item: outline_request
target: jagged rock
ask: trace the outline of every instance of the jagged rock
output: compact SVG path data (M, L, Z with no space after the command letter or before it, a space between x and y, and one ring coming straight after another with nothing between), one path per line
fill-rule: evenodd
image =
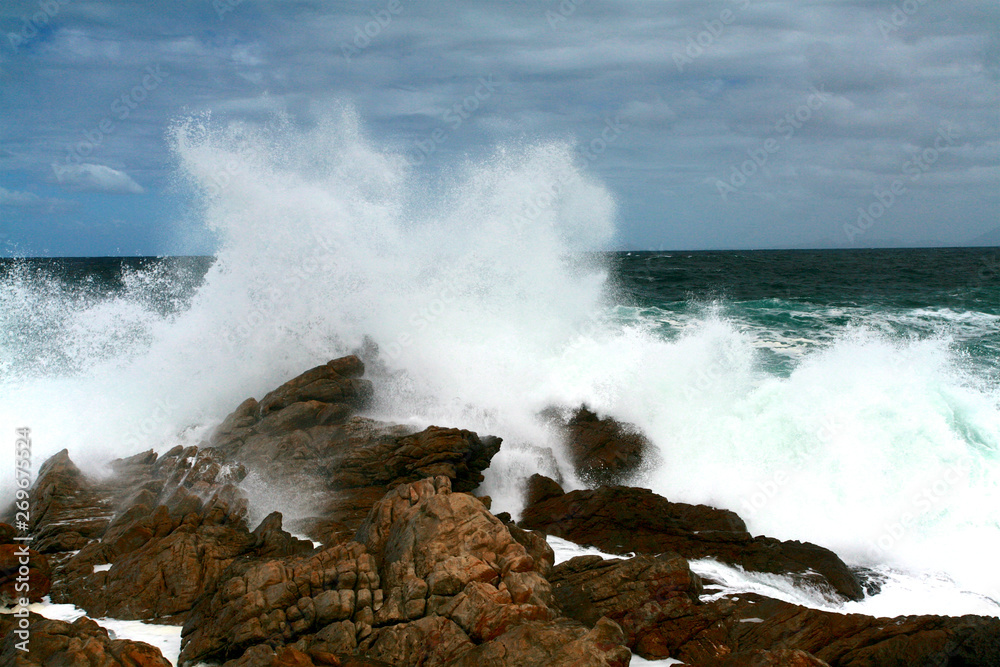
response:
M25 545L15 544L0 545L0 604L23 599L38 603L51 589L51 569L45 556ZM21 569L26 566L27 572Z
M626 667L632 658L629 650L622 645L623 639L621 629L612 621L602 618L593 629L588 629L578 622L564 618L546 622L540 621L524 623L513 628L493 641L481 645L466 653L457 661L450 663L450 667L602 667Z
M9 524L4 523L0 523L0 545L8 544L12 544L15 542L14 537L18 534L15 528Z
M358 532L358 539L377 557L388 602L376 616L376 624L413 618L411 610L419 607L451 619L477 643L497 637L512 625L529 620L547 620L552 618L550 585L536 570L535 561L499 520L491 514L479 500L467 494L452 493L449 478L441 476L398 487L377 504Z
M109 524L114 512L114 500L111 494L86 478L70 459L68 451L64 449L43 463L30 493L30 518L29 531L33 538L33 547L42 553L50 555L78 550L90 542L100 537Z
M395 665L447 665L479 644L489 643L528 622L556 620L550 585L538 570L551 567L551 550L542 549L528 533L519 536L543 557L540 563L478 499L466 493L453 493L449 477L440 476L399 486L375 504L353 541L329 548L305 558L285 558L253 563L235 570L200 601L187 620L183 632L182 664L241 659L251 647L263 644L291 646L308 656L342 656L356 653ZM563 635L563 645L581 639L588 631L574 622L572 636ZM531 664L512 656L505 665ZM579 650L593 650L593 638Z
M619 484L640 470L645 458L653 452L652 444L632 425L621 423L610 417L600 418L584 405L577 410L566 424L566 441L570 460L580 478L595 486Z
M108 632L86 616L72 623L44 618L32 612L28 618L28 652L18 650L17 644L22 640L15 631L18 619L9 614L0 615L0 633L4 638L0 644L0 664L11 667L95 666L106 667L171 667L169 663L157 648L145 643L121 639L110 639Z
M901 667L915 665L959 665L974 667L1000 664L1000 619L975 616L952 617L936 616L909 616L893 618L878 618L856 614L842 614L811 609L753 594L739 594L705 604L697 604L678 598L671 617L660 621L655 631L648 633L639 647L642 654L674 657L692 665L755 664L748 661L792 657L747 655L732 663L724 661L740 654L781 649L805 652L830 665L848 667Z
M605 551L618 554L674 552L691 559L712 557L722 562L738 565L748 570L789 575L799 582L815 586L833 596L856 600L863 598L863 591L856 577L837 555L827 549L808 543L750 536L742 520L733 512L704 506L670 502L648 490L628 487L603 487L596 490L575 491L528 506L522 513L521 525L582 544L594 545Z
M481 437L470 431L432 426L416 434L409 428L353 416L356 409L363 406L371 395L371 383L359 378L365 367L356 357L345 357L307 371L266 395L259 403L251 398L239 406L214 433L210 442L226 460L237 461L258 472L265 480L278 488L294 489L299 498L312 501L318 512L306 524L315 527L328 523L338 524L337 530L313 535L328 546L344 538L343 526L353 533L364 519L373 505L388 491L400 484L442 475L450 478L456 491L472 491L483 481L482 472L499 449L500 438Z
M468 636L457 624L450 620L439 616L428 616L412 622L393 625L375 629L372 633L362 644L361 649L366 656L393 665L421 665L427 667L450 664L459 657L475 648Z
M564 614L593 627L601 617L606 617L621 625L626 645L648 658L661 658L669 656L648 653L640 648L646 635L656 631L658 624L673 612L675 598L687 603L696 603L702 590L700 578L689 569L687 561L675 554L662 554L658 556L639 556L626 560L613 559L605 560L598 556L580 556L560 564L554 568L549 577L557 603Z
M350 652L358 637L371 632L375 608L383 605L379 576L374 558L357 542L349 542L308 556L257 561L232 571L202 597L188 618L182 631L181 664L192 664L206 660L222 661L240 658L247 649L259 644L285 645L318 632L335 623L346 623L344 632L319 639L330 654Z
M53 591L53 601L74 603L93 615L132 619L170 618L180 622L202 594L237 557L283 555L311 550L311 543L294 539L281 529L280 514L271 515L251 534L245 523L246 501L228 481L230 472L210 455L190 448L179 452L171 451L156 460L152 467L166 478L157 495L146 489L148 499L166 498L166 503L152 507L144 504L133 505L117 516L107 529L101 540L87 545L64 564L63 573ZM193 490L212 493L205 502Z

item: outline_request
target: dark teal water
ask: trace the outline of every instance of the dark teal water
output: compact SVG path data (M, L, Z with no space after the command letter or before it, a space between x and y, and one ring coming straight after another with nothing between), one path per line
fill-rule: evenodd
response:
M683 331L685 322L711 310L755 335L768 351L772 371L789 371L797 354L828 343L852 327L865 327L899 338L945 336L984 373L996 378L1000 355L1000 249L911 249L889 250L645 252L612 254L613 277L623 303L635 307L642 318L659 323L660 334L669 339Z

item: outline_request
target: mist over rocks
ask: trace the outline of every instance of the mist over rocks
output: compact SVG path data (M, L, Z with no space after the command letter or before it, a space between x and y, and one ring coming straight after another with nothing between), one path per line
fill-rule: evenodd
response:
M502 441L464 429L432 426L422 430L359 416L373 395L358 357L344 357L310 369L259 398L248 398L200 445L145 452L111 463L111 476L95 480L83 474L64 449L43 464L32 490L31 503L38 573L48 567L52 602L73 603L97 619L103 616L183 625L180 665L214 664L228 667L393 666L625 667L633 652L648 659L679 658L688 664L731 667L837 665L1000 664L1000 620L984 617L911 616L888 619L821 611L749 594L705 596L708 583L691 570L687 559L713 558L754 571L785 575L843 600L864 596L856 577L834 553L817 545L750 536L741 517L726 509L672 502L645 489L613 485L567 492L555 481L535 473L524 485L527 503L518 523L476 493ZM87 617L72 623L30 617L38 642L11 664L29 666L47 664L166 665L156 647L114 639ZM650 454L650 443L632 428L582 407L563 423L577 443L574 465L581 480L623 480L636 473ZM557 564L546 533L628 557L582 556ZM301 500L308 514L287 522L258 485ZM265 517L253 528L251 508ZM6 638L0 656L14 655Z

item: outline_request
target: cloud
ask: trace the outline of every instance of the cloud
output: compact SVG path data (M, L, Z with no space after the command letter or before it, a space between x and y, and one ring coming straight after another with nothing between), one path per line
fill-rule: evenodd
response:
M996 110L1000 92L1000 10L992 5L935 0L892 22L897 0L814 1L678 0L672 3L626 0L610 3L439 0L436 4L405 1L390 22L371 23L386 4L315 0L280 3L229 2L222 16L211 2L193 3L183 12L155 0L90 0L63 4L50 32L16 53L5 49L4 105L0 108L0 154L5 172L35 180L73 155L97 163L127 166L142 177L142 187L124 173L95 164L55 168L62 184L79 190L161 194L170 187L171 154L166 129L178 118L211 110L218 121L262 122L279 111L308 128L323 108L345 101L353 103L375 141L401 151L441 126L444 113L490 75L504 86L454 133L426 169L444 168L455 156L488 154L496 143L558 139L591 140L616 116L630 128L590 169L613 188L621 205L622 237L630 247L763 247L790 243L790 225L801 242L838 236L844 219L886 178L894 179L913 152L930 146L942 121L961 126L961 139L926 177L907 185L911 209L895 208L913 239L952 234L955 240L990 227L1000 213L995 191L998 150ZM722 201L714 184L758 153L769 139L780 142L737 195ZM37 0L4 0L0 18L15 28L37 7ZM151 65L170 73L160 88L133 95ZM922 204L937 196L942 183L954 184L949 216ZM802 111L814 88L829 96L823 107ZM109 217L100 206L121 206L92 199L94 220Z
M78 190L123 194L141 194L146 190L125 173L103 165L85 163L78 165L62 166L58 164L52 164L56 179L59 183Z
M28 192L13 191L0 187L0 206L23 207L33 206L39 204L42 200L35 194Z

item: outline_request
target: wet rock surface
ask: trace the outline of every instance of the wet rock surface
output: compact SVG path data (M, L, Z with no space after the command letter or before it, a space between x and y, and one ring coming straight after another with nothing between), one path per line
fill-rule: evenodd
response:
M583 405L566 422L566 434L567 450L578 475L593 486L621 484L640 470L645 460L652 456L653 448L646 438L632 425L620 422L610 417L600 417Z
M862 586L846 564L833 552L814 544L751 536L741 518L733 512L705 506L671 502L647 490L628 487L602 487L595 490L574 491L560 496L552 496L526 507L522 515L521 525L582 544L593 545L607 552L619 554L673 552L689 559L712 558L753 571L790 575L800 582L827 590L831 595L854 600L863 598Z

